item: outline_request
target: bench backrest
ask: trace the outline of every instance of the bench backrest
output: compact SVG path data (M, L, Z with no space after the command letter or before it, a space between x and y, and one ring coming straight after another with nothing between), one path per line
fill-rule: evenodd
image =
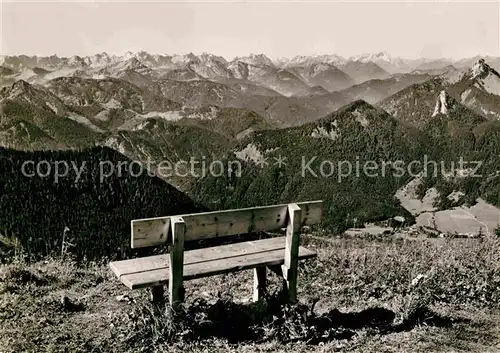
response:
M137 248L155 246L163 244L172 239L172 233L176 223L183 222L184 226L183 232L184 241L189 241L243 234L261 231L273 231L287 227L289 204L277 205L229 210L199 213L176 216L162 217L133 220L131 224L131 248ZM301 211L300 226L320 223L322 217L323 207L322 201L296 202Z

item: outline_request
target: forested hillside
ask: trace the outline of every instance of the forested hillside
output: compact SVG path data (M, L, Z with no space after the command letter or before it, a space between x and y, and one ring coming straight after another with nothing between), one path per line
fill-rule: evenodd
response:
M189 213L199 209L190 199L181 192L157 177L149 176L145 169L139 176L140 166L135 163L129 172L127 169L131 161L112 149L98 147L80 151L46 151L24 152L0 148L0 233L4 252L9 250L6 246L14 239L18 239L26 252L33 256L60 253L62 249L63 234L66 230L65 241L71 245L65 245L68 251L80 257L95 258L120 256L130 251L130 223L132 219ZM69 170L66 176L55 177L55 162L59 162L60 175L64 172L63 162L67 162ZM124 162L121 175L117 172L119 162ZM40 165L41 176L36 174L36 165ZM48 164L53 171L45 177ZM30 161L25 167L23 172L23 163ZM111 164L116 171L111 174Z
M431 111L427 122L421 129L407 124L403 117L395 117L363 101L357 101L346 106L318 121L295 128L255 132L232 149L235 154L227 158L239 158L248 161L240 177L207 177L199 181L191 191L192 198L211 208L234 208L247 206L322 199L325 203L324 218L326 226L341 231L370 221L385 220L395 216L404 216L408 221L412 218L395 197L396 191L414 178L421 178L423 182L419 191L422 198L430 187L436 187L440 194L436 207L445 208L465 203L473 204L479 196L495 205L500 205L500 169L499 122L489 122L455 101L449 107L449 112L433 116ZM454 191L462 191L466 196L458 202L452 202L448 196Z

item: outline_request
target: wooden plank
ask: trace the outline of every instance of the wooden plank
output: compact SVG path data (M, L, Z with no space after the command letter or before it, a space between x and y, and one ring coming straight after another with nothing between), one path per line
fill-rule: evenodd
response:
M117 277L130 273L139 272L145 272L154 269L165 268L169 266L170 262L168 253L163 255L158 255L140 258L117 261L110 262L109 266L113 272ZM149 259L151 260L144 260Z
M260 300L264 295L266 291L267 283L267 267L258 267L254 269L254 274L253 297L253 301L256 302Z
M235 272L248 269L252 269L256 267L278 265L283 264L284 260L283 254L284 248L282 249L252 254L244 256L240 256L199 263L188 264L184 266L184 280L188 280L221 274ZM169 275L165 268L145 272L133 273L121 276L120 279L128 288L133 289L143 288L168 283ZM316 253L300 246L299 251L299 259L306 259L316 257Z
M184 252L184 264L199 263L205 261L209 261L226 257L239 256L254 252L260 252L281 249L285 249L285 237L275 237L266 239L242 242L214 247L192 250ZM168 254L163 254L140 258L111 262L110 266L117 277L131 273L144 272L156 269L161 269L169 267L170 260Z
M219 211L181 215L185 223L185 241L190 241L209 238L235 235L261 231L271 231L286 227L287 204L242 209ZM165 244L171 236L171 229L167 226L171 217L159 217L146 219L132 220L131 248L137 248ZM320 222L322 217L322 200L297 203L303 210L300 221L300 225L312 225Z
M287 229L286 234L284 268L284 278L286 281L288 296L288 300L292 303L296 303L297 285L298 261L300 238L300 231L301 209L297 204L292 204L288 206Z
M170 217L163 217L165 218L151 219L147 219L139 221L131 221L131 248L137 248L161 245L166 243L170 236Z
M177 308L178 304L182 302L184 298L183 280L184 258L184 239L185 225L184 220L180 217L175 216L171 218L171 224L170 229L172 229L172 244L170 252L169 281L169 297L170 305L175 309Z

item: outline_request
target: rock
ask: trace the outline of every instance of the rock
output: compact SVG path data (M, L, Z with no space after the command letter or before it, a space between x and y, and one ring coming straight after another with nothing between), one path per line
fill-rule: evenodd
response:
M313 313L317 316L321 316L324 314L328 313L331 309L331 304L328 298L316 298L313 302L311 309L312 309L312 313Z
M130 302L130 297L129 299L128 295L119 295L115 297L116 300L120 302Z
M73 312L80 311L84 310L84 306L82 304L78 303L73 303L70 299L69 297L64 294L62 294L60 299L60 303L64 311L71 311Z
M70 300L65 294L61 295L60 302L63 308L67 308L72 304Z
M412 280L411 285L413 287L418 285L423 279L427 279L428 277L427 275L419 274Z

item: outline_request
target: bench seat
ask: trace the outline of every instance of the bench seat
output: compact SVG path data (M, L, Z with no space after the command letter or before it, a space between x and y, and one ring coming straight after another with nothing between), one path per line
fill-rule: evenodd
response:
M201 249L192 250L184 252L184 259L183 278L186 280L266 266L279 265L284 264L285 244L285 237L276 237L274 238L243 242ZM131 289L136 289L167 284L169 279L169 268L170 258L169 254L111 262L110 267L121 282ZM299 260L316 257L316 253L303 247L299 247Z

